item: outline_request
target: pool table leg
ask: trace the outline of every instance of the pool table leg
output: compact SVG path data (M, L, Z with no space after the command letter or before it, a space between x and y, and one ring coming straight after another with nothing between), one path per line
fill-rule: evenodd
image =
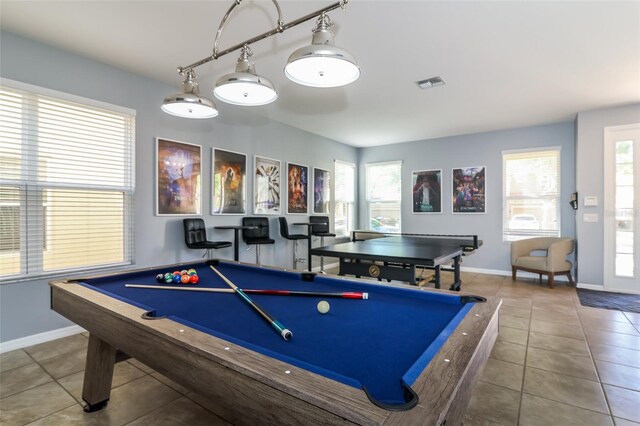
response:
M90 333L87 354L82 397L87 404L83 410L87 412L95 412L105 407L109 400L116 357L116 348Z

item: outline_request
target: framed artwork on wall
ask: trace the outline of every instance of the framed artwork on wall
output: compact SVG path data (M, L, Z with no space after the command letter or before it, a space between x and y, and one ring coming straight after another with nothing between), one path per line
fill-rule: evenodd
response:
M486 213L486 180L486 167L482 166L474 166L463 168L454 168L452 171L452 209L453 213Z
M255 215L262 214L266 215L273 214L278 215L281 211L281 191L280 187L281 177L281 161L259 156L254 156L254 174L253 187L254 191L253 200L253 211Z
M291 163L287 163L287 214L308 214L308 168L307 166Z
M412 209L413 213L419 214L442 213L442 169L433 170L413 171L412 174Z
M169 215L201 215L201 146L156 137L156 215L160 216Z
M212 148L212 214L246 214L245 201L246 179L246 154Z
M329 214L330 210L330 172L324 169L314 168L313 171L314 176L313 180L314 184L313 207L313 213L320 214Z

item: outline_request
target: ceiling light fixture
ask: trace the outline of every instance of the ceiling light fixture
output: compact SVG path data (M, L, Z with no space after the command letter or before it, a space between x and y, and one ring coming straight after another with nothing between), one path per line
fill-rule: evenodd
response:
M329 29L333 24L330 17L323 13L318 19L313 33L312 44L301 48L292 53L285 68L285 74L290 80L303 85L314 87L336 87L348 84L356 80L360 74L360 70L351 54L343 49L333 45L334 35Z
M201 97L199 93L199 89L195 73L192 68L184 72L183 90L181 93L168 96L164 99L161 109L168 114L186 118L194 118L198 119L217 117L218 112L213 102L207 98Z
M344 8L349 0L342 0L285 24L282 19L281 10L277 0L271 0L277 9L278 19L275 28L222 51L218 51L218 43L228 17L235 8L241 4L242 0L235 0L220 23L216 36L212 55L185 67L178 67L178 74L184 76L183 93L165 98L161 109L170 114L190 118L207 118L217 116L218 112L213 102L206 98L200 97L194 69L199 66L240 49L241 53L236 65L235 72L225 75L217 80L214 91L215 98L234 105L253 106L263 105L276 101L277 95L274 86L270 80L257 74L251 57L252 53L249 45L315 18L319 17L313 32L312 44L297 50L290 56L285 71L286 76L296 83L314 87L337 87L353 82L359 77L360 71L353 56L344 50L333 45L334 34L328 29L333 25L326 13L338 8Z

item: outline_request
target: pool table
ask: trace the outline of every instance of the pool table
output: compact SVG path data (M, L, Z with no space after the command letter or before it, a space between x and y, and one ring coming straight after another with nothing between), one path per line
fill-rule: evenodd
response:
M109 398L114 363L126 355L135 358L175 381L202 394L215 404L218 415L233 424L405 424L452 425L461 423L473 387L481 373L497 336L499 300L456 293L251 265L228 261L210 260L55 281L50 282L52 308L90 332L83 392L87 412L104 408ZM274 289L310 292L358 292L368 294L366 299L331 297L248 294L252 300L291 331L293 337L286 341L240 296L231 292L190 291L185 288L230 288L211 266L241 289ZM200 278L198 284L157 284L156 274L195 268ZM330 303L330 312L321 315L316 306L321 299ZM162 289L134 288L124 284L166 286ZM186 290L166 289L180 286Z

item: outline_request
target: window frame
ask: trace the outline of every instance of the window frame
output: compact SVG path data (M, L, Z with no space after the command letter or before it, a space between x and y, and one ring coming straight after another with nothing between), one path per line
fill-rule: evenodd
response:
M337 238L350 238L351 233L354 229L355 231L357 211L356 207L357 193L357 168L356 164L349 162L336 159L334 161L334 177L333 181L334 187L334 205L333 212L334 228L333 228ZM338 174L336 169L338 164L345 166L350 168L353 174L353 187L351 188L353 196L353 201L346 201L339 199L337 195L338 179ZM345 203L347 207L346 221L345 225L347 230L346 234L338 233L339 228L336 225L336 215L338 211L337 207L338 203ZM352 214L348 214L350 210Z
M391 161L365 163L365 195L367 220L365 229L371 230L371 220L375 219L372 215L371 209L374 203L397 206L398 210L398 229L393 231L392 233L402 233L402 178L402 170L403 160L395 160ZM370 200L370 186L369 171L372 167L385 166L389 165L397 165L398 167L399 186L398 191L398 196L397 200Z
M546 146L544 147L510 150L503 150L501 154L502 166L502 196L503 200L502 217L502 239L503 243L509 243L519 240L538 236L555 237L560 237L562 232L561 222L562 204L561 194L562 188L561 176L562 170L562 146ZM557 168L556 177L557 181L556 186L557 190L555 196L542 196L538 193L535 197L519 196L507 196L507 189L508 180L507 173L507 163L509 160L508 156L529 154L531 159L536 158L536 153L548 153L555 152L557 164ZM552 230L537 232L516 232L510 229L508 223L510 222L509 215L509 201L514 200L530 200L532 199L546 199L555 200L556 229Z
M100 271L118 268L135 264L135 247L134 210L136 178L135 171L136 131L136 110L17 81L3 78L0 84L4 89L26 92L29 97L27 102L44 98L107 112L126 116L127 123L123 124L124 133L127 140L126 153L122 164L126 174L122 186L115 186L92 184L77 182L72 183L39 181L38 176L40 172L37 155L27 155L26 151L39 149L38 138L22 138L20 154L20 176L16 179L0 179L0 187L14 187L18 190L20 202L19 257L19 273L9 275L0 275L0 284L63 276L73 272ZM45 270L44 254L47 247L33 247L40 241L47 245L47 234L46 223L48 216L45 212L46 206L43 202L48 190L70 190L103 192L116 191L123 194L122 217L122 261L95 265L85 265ZM39 117L38 107L33 107L21 109L23 131L39 132L39 126L25 120ZM31 213L42 208L43 214Z

